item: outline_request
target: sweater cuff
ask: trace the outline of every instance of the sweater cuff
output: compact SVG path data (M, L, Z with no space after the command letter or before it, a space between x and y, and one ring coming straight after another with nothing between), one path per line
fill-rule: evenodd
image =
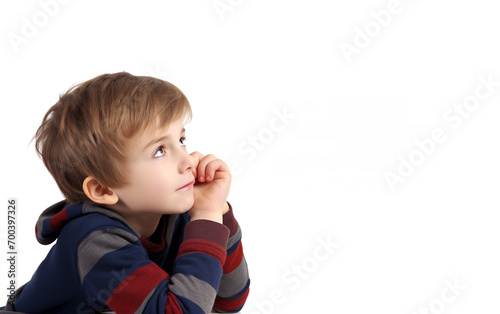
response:
M222 224L209 220L199 219L201 220L190 221L186 226L184 230L184 241L195 239L201 239L211 241L216 243L222 247L226 248L230 232L228 228Z
M223 225L224 225L229 228L230 233L229 236L230 237L234 235L237 232L238 228L238 223L235 218L233 212L231 204L228 202L227 202L229 206L229 210L227 213L223 215Z

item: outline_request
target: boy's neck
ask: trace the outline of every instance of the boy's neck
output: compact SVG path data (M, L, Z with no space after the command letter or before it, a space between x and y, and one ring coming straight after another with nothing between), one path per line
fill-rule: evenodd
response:
M132 216L127 217L123 216L128 223L144 238L149 238L155 231L160 221L162 215L158 214L147 214L141 213Z
M115 206L104 206L118 214L126 220L130 226L144 238L150 237L155 231L160 221L162 214L158 214L139 212L131 212L120 210Z

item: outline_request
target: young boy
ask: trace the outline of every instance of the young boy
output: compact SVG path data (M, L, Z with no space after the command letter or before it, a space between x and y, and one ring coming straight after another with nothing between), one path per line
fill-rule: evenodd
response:
M192 117L190 105L182 92L172 84L155 78L116 73L102 75L72 88L49 110L35 136L37 151L66 199L44 210L36 226L37 240L44 245L56 242L29 282L17 290L15 297L8 300L6 310L30 313L90 313L112 311L119 313L187 313L238 312L246 301L250 282L241 242L241 230L233 215L232 207L226 200L230 186L231 177L228 165L211 154L205 156L198 152L188 154L185 145L184 119Z

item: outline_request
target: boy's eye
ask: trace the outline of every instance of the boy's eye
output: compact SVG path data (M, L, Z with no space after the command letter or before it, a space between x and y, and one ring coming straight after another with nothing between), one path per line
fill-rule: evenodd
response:
M186 141L186 137L181 137L179 141L181 145L181 146L185 146L186 145L185 142Z
M163 146L160 146L155 152L154 156L152 157L160 157L164 155L165 154L165 150Z
M165 155L166 151L165 147L163 145L159 147L158 147L153 156L154 157L161 157ZM181 146L185 146L186 137L181 137L179 140L179 142Z

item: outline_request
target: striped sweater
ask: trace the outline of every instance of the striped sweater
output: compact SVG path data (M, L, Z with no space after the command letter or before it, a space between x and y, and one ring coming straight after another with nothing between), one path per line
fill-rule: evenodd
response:
M143 239L122 217L110 210L86 202L76 205L61 201L46 209L39 218L36 227L37 240L43 244L49 244L58 239L29 282L18 290L14 304L8 304L7 309L30 313L92 313L112 310L117 313L208 313L212 311L221 312L238 312L246 301L250 282L241 242L241 230L233 215L232 207L229 203L229 212L223 216L223 224L205 220L190 221L188 213L177 215L163 215L153 236Z

